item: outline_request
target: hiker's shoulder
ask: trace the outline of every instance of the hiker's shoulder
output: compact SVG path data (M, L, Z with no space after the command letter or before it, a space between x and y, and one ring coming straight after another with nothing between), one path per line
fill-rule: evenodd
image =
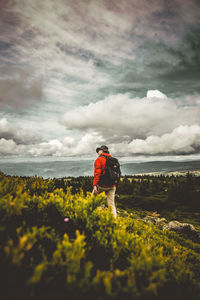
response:
M99 156L100 162L104 163L105 164L108 159L112 157L110 154L104 153L106 154L101 154L103 155Z
M99 162L106 160L107 157L113 157L111 155L107 153L103 153L103 154L97 157L95 161L96 162L94 163Z
M107 153L103 153L102 156L99 156L104 158L107 157L113 157L111 155Z
M104 165L106 161L106 157L105 156L109 157L112 157L109 155L110 156L107 155L103 156L99 156L95 161L94 165L95 163L95 166L102 165L103 164Z

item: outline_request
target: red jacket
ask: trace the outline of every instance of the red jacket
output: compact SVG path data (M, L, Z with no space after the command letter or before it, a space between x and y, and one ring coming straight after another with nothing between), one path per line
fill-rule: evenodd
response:
M94 175L93 186L99 185L98 182L99 184L101 174L105 175L106 158L102 156L100 156L95 160L94 167ZM111 157L111 155L107 153L102 153L102 155L106 156ZM114 187L115 185L110 186L102 185L102 187Z

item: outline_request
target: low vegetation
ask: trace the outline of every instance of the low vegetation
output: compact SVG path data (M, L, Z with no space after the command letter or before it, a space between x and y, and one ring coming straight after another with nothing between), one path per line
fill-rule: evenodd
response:
M1 293L2 299L24 298L31 299L95 299L99 300L114 299L200 299L200 243L177 233L161 229L157 226L146 222L142 217L155 210L169 219L190 220L198 230L200 225L198 220L199 206L199 188L200 178L189 175L178 177L128 176L123 177L118 187L118 196L117 200L118 218L114 219L110 209L106 208L106 197L104 192L96 197L91 195L92 183L92 178L88 177L53 179L45 179L37 177L16 177L6 176L1 172L0 177L0 255Z

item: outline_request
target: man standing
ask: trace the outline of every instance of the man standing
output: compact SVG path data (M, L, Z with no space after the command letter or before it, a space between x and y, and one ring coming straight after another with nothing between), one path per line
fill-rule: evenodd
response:
M98 157L95 161L94 166L94 171L93 190L93 194L96 195L101 192L105 191L107 195L107 200L108 206L111 206L113 215L114 215L115 219L117 216L115 204L115 196L116 186L115 184L111 185L107 184L101 180L104 174L105 174L106 162L107 159L103 156L109 157L113 157L109 154L108 147L104 145L102 145L102 146L96 149L97 155L98 153Z

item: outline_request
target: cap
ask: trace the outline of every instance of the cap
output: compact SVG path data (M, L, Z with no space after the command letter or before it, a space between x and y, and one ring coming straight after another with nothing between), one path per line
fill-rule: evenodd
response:
M108 152L108 147L105 145L103 145L99 147L96 149L97 154L99 150L103 150L104 152Z

